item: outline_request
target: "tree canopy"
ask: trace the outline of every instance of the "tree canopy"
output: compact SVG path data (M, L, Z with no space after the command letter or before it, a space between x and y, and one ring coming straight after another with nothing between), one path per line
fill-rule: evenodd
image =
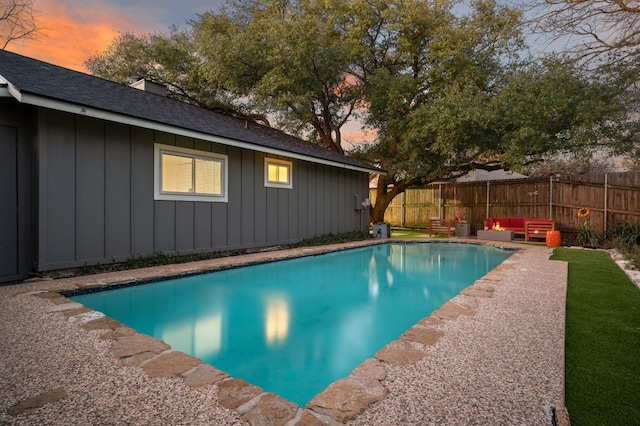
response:
M206 107L215 108L258 119L342 153L345 148L341 130L354 119L377 134L374 144L362 144L351 154L389 171L379 179L372 221L382 221L385 209L395 195L414 185L461 174L473 168L516 168L546 159L550 154L566 152L587 152L604 144L626 151L638 148L637 131L628 116L634 97L628 86L635 76L614 67L592 71L583 70L575 63L556 59L532 60L523 55L522 12L490 0L472 0L464 4L448 0L236 0L228 8L194 17L187 32L174 29L167 35L121 35L106 52L89 59L85 65L95 74L125 83L144 76L168 85L172 96Z

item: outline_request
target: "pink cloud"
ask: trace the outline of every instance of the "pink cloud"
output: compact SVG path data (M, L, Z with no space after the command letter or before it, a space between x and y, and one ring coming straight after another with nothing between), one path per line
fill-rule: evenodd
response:
M39 12L38 23L42 30L37 40L26 40L10 44L7 50L69 68L85 72L83 62L90 56L103 51L108 47L120 31L134 30L135 26L133 21L114 14L104 4L95 4L91 7L77 8L71 11L68 6L54 0L40 0L35 4Z
M343 129L341 132L342 136L343 146L346 150L351 150L355 148L363 145L370 144L376 141L377 133L375 130L355 130ZM358 124L357 122L353 124Z

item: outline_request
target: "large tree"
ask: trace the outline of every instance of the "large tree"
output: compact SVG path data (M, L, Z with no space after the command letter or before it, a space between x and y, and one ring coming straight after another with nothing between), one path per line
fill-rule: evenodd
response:
M379 179L372 221L382 221L387 206L395 196L411 186L461 174L473 168L514 168L543 159L551 153L585 150L603 141L624 139L634 147L637 131L626 128L625 84L615 69L601 75L587 75L574 64L557 61L523 61L520 12L491 0L473 0L464 6L450 0L235 0L230 9L202 14L191 22L191 31L144 39L142 51L180 38L179 48L166 58L151 49L140 58L128 58L119 51L122 41L89 63L90 70L107 77L122 68L127 76L136 75L126 67L137 60L157 79L173 81L177 87L187 87L191 97L204 104L210 99L230 101L230 106L268 117L273 124L335 150L343 151L341 129L348 121L358 117L363 126L375 130L378 140L351 153L389 171Z
M394 197L412 185L429 182L441 177L466 170L478 164L497 165L500 160L489 152L497 140L486 132L484 124L488 113L487 104L496 89L496 83L502 81L504 72L516 58L509 55L518 49L520 41L517 34L518 12L499 7L493 2L474 2L470 13L463 16L454 14L454 2L425 2L416 0L405 2L369 1L353 2L359 13L358 20L366 25L355 25L351 35L360 45L353 72L363 84L365 97L368 107L367 124L378 130L378 143L363 150L362 155L386 169L388 173L378 179L376 202L372 210L372 221L382 221L386 208Z
M389 173L378 180L376 202L372 210L372 221L382 221L387 207L393 198L411 186L458 175L474 168L518 168L529 163L542 161L551 154L592 149L602 140L598 136L615 134L610 129L626 119L626 109L621 100L624 84L611 78L600 80L569 63L551 60L526 61L513 53L521 53L520 13L491 1L472 2L470 11L462 16L454 13L450 3L408 2L409 8L400 8L392 3L368 1L361 6L369 9L367 29L375 28L377 32L364 31L360 37L362 53L355 71L364 85L368 108L367 123L379 131L378 143L363 150L362 157L382 166Z
M32 39L36 37L40 29L36 20L37 13L34 7L34 0L0 0L0 49L3 50L12 42L17 40Z
M589 78L569 64L552 61L528 64L512 71L487 93L473 88L461 88L457 85L443 90L437 98L406 112L395 128L392 136L383 139L366 154L377 154L390 173L378 182L377 202L372 211L372 221L382 220L387 206L393 197L412 185L455 176L475 168L491 169L500 168L521 170L524 166L542 162L555 156L568 154L584 158L603 147L611 147L625 153L638 155L638 134L637 123L628 120L628 109L625 99L624 83Z

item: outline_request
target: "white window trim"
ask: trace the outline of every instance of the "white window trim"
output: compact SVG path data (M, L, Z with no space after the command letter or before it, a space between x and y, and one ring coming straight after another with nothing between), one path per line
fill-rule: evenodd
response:
M158 144L154 144L154 200L185 201L216 202L228 202L228 172L227 168L228 162L228 156L220 154L168 145ZM165 193L161 191L162 163L161 159L163 152L207 159L215 159L222 162L222 195L188 194Z
M264 166L264 183L265 187L272 187L277 188L292 189L293 185L293 163L290 161L283 160L267 157L265 157ZM273 164L284 165L288 167L289 171L289 183L281 183L269 181L268 176L268 164Z

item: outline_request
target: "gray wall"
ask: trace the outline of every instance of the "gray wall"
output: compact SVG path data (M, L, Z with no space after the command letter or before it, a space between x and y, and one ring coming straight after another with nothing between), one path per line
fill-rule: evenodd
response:
M354 195L358 193L358 203L368 195L368 174L293 159L293 166L293 189L264 188L264 154L244 149L48 110L41 109L38 114L39 186L38 226L39 230L38 269L42 271L122 260L156 253L181 254L248 248L291 243L315 236L367 229L369 220L368 211L354 211ZM154 143L173 145L228 155L228 203L169 201L153 201L154 170L153 153Z
M28 278L32 265L33 254L32 249L32 229L34 228L32 204L32 164L33 160L32 149L33 136L30 130L35 126L32 121L34 110L28 107L14 104L7 99L0 99L0 283L20 280Z

